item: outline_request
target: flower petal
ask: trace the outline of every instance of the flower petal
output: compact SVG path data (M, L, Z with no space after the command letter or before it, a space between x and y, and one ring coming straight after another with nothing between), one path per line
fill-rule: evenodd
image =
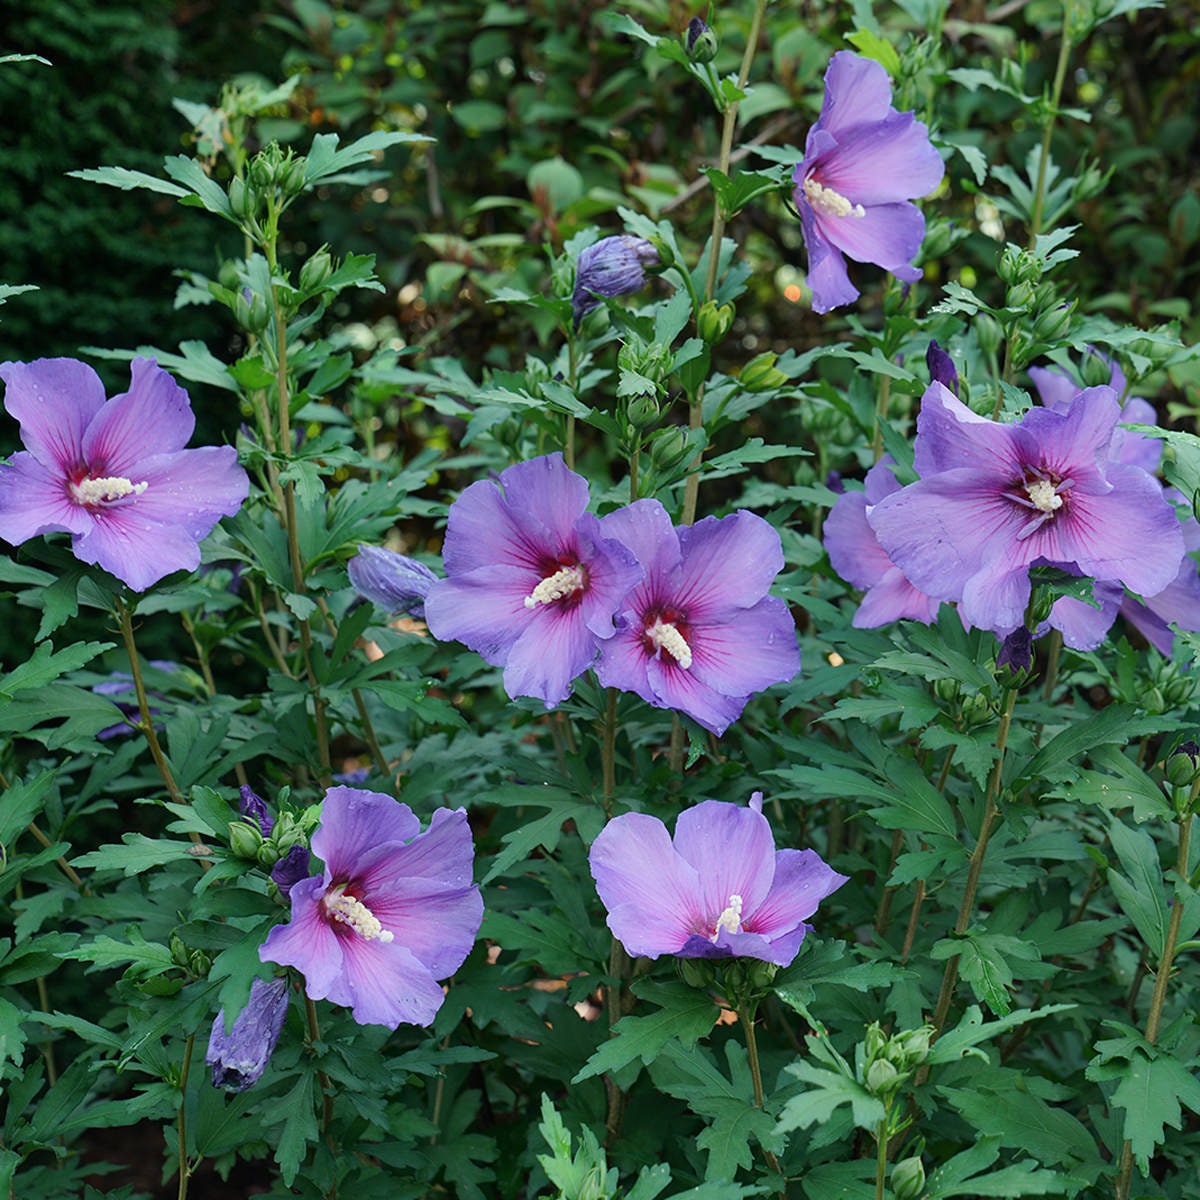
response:
M294 884L290 891L291 917L287 925L275 925L259 949L260 961L295 967L305 976L305 992L313 999L323 999L330 993L343 969L342 941L321 914L319 906L327 885L320 877L313 877Z
M443 979L453 974L471 952L482 920L483 902L479 889L470 884L463 886L420 877L396 879L386 892L369 895L368 907L384 928L425 966L436 979Z
M537 583L537 578L524 566L487 564L465 573L439 580L432 585L425 598L425 618L432 635L440 641L459 640L494 665L503 665L513 644L528 627L535 612L525 607L524 601Z
M830 244L856 261L876 264L907 283L921 279L922 272L911 263L920 249L925 231L925 217L919 208L907 202L874 205L865 209L862 215L832 216L819 212L815 213L815 221Z
M838 136L838 146L821 156L816 172L822 185L831 188L854 204L860 204L868 208L891 205L926 195L935 189L944 175L945 167L940 155L930 142L927 127L916 119L913 113L892 111L883 120L849 130Z
M825 90L821 113L817 124L819 128L838 137L859 126L884 120L893 110L891 106L891 84L886 71L880 63L848 51L839 51L833 55L824 78Z
M504 663L504 688L509 697L531 696L542 700L547 708L552 708L567 698L574 680L591 666L597 654L598 640L585 624L580 608L566 609L554 606L540 606L530 614L530 621L522 634L510 647Z
M327 999L351 1008L356 1021L362 1024L378 1024L394 1029L401 1023L425 1026L431 1025L444 999L444 992L430 971L399 941L386 943L377 939L369 941L350 933L342 937L343 971L329 991Z
M106 402L103 384L94 370L82 362L67 358L38 359L32 363L10 362L0 364L0 376L6 381L5 408L20 424L22 442L30 453L47 467L57 468L64 475L82 462L84 433Z
M801 663L794 621L785 603L776 597L765 597L752 607L739 612L726 622L693 625L691 642L692 662L688 672L700 682L726 695L747 696L776 684L790 681L800 669Z
M381 843L406 842L420 832L420 822L408 806L385 794L343 786L328 789L322 806L320 824L311 841L312 852L324 862L326 870L325 883L359 879L362 860Z
M64 478L55 467L46 467L32 453L21 451L14 454L8 464L0 466L0 537L16 546L36 535L58 531L82 534L91 528L93 519L84 507L74 503L67 494Z
M671 601L686 612L690 621L697 622L710 615L753 606L763 598L784 563L779 534L768 522L748 511L740 510L723 518L709 517L677 531L682 557L680 574Z
M815 851L786 849L775 852L773 880L769 893L761 904L748 914L744 923L747 929L775 940L785 935L814 914L820 902L848 881L848 877L835 871L825 863Z
M702 909L709 929L713 928L735 895L740 896L744 914L754 913L770 893L774 873L775 847L769 822L763 814L749 807L716 801L705 801L680 813L675 829L674 846L676 853L695 870L699 880Z
M94 476L115 476L133 479L144 459L181 450L193 434L195 422L188 395L169 374L149 358L135 358L131 366L131 383L129 391L113 397L99 412L86 430L83 441L83 452Z
M146 490L127 503L145 519L161 523L179 525L197 543L207 536L220 518L236 514L248 495L250 478L238 464L236 449L227 446L187 449L144 459L135 473L138 477L134 482L147 482Z
M830 241L823 228L818 222L809 203L798 188L797 207L800 214L802 231L808 256L808 272L806 281L812 292L813 311L822 314L851 303L861 294L850 281L842 252Z
M94 512L90 528L73 539L72 552L81 561L96 564L119 578L135 591L144 591L160 579L178 570L193 570L201 563L198 542L181 526L162 523L143 517L136 502Z
M739 718L749 698L749 694L729 696L707 685L689 670L682 669L666 655L659 658L649 658L646 663L647 683L651 695L642 697L656 706L682 712L720 738L730 724Z

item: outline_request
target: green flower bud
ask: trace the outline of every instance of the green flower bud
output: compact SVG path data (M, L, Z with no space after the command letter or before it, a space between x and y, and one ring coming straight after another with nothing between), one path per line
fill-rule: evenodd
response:
M1049 281L1043 281L1035 286L1034 295L1030 307L1039 312L1054 303L1056 296L1056 290L1053 283Z
M323 246L304 263L299 272L299 285L302 292L312 293L319 289L331 275L333 270L333 263L327 246Z
M196 949L189 954L187 966L192 975L199 979L207 978L212 966L212 957L203 951Z
M282 856L277 845L273 844L274 840L261 843L254 858L260 866L268 870L276 864Z
M897 1162L892 1170L891 1177L892 1190L896 1200L917 1200L924 1190L926 1175L919 1156L913 1156Z
M872 1022L866 1031L863 1044L866 1060L872 1063L883 1055L887 1045L888 1040L878 1022Z
M1166 778L1171 785L1182 788L1189 787L1195 779L1200 765L1200 748L1195 741L1184 741L1168 758L1165 767Z
M1090 352L1084 355L1081 370L1084 385L1090 387L1106 385L1110 382L1112 369L1108 361L1098 353Z
M991 719L991 707L987 696L980 692L976 692L964 699L962 710L963 722L968 726L984 724Z
M676 963L676 969L682 981L690 987L700 990L711 990L715 982L715 970L711 959L677 958Z
M750 958L745 960L746 984L752 994L760 994L764 992L771 986L778 971L778 965L762 960Z
M682 38L689 60L694 63L703 64L712 61L718 51L718 42L715 34L704 20L697 16L691 19Z
M1029 307L1036 291L1032 283L1024 282L1019 282L1009 287L1006 297L1006 307L1018 310L1024 310Z
M1033 332L1035 339L1049 343L1056 342L1065 336L1070 327L1074 308L1073 304L1064 304L1047 310L1039 315L1034 324Z
M173 961L180 966L186 968L188 964L189 948L177 934L172 934L168 943L168 947Z
M295 157L289 150L287 156L276 175L276 184L284 197L293 197L299 195L304 189L306 161L303 157Z
M924 1026L918 1029L907 1031L899 1035L894 1041L903 1059L903 1064L907 1069L921 1065L927 1056L934 1037L934 1029L930 1026Z
M724 304L718 307L713 301L707 301L696 316L697 332L707 345L712 346L724 339L732 325L735 315L735 307L731 304Z
M250 861L255 861L263 844L262 835L256 827L244 821L229 822L229 836L231 849L238 858Z
M998 322L990 313L980 312L973 320L972 324L980 347L983 352L990 355L997 353L1003 338L1003 332Z
M689 453L685 432L680 428L674 427L663 431L651 442L650 451L652 461L662 469L669 469L677 465Z
M657 398L654 394L643 395L632 398L628 403L626 409L626 419L634 429L643 430L650 428L657 422L660 414L660 408Z
M243 178L236 176L230 182L228 192L230 207L233 215L243 222L254 216L257 206L257 197L251 191Z
M1167 707L1165 698L1161 690L1157 687L1153 687L1141 693L1141 701L1146 713L1153 715L1160 715L1166 711Z
M957 680L947 677L936 680L934 684L935 695L943 702L951 704L959 695L959 685Z
M1007 243L1002 251L997 266L997 273L1004 282L1010 284L1016 281L1021 263L1021 250L1012 243Z
M868 1090L876 1095L886 1094L896 1089L900 1082L900 1073L892 1063L883 1057L874 1061L867 1070L865 1084Z
M746 390L757 393L777 388L788 382L788 377L775 366L778 357L772 352L764 352L747 363L739 375L739 381Z

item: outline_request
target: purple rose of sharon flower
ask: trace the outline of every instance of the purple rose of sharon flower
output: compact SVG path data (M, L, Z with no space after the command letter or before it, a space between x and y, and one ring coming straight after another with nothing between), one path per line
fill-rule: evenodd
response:
M257 978L252 981L248 1002L226 1033L224 1009L219 1011L212 1026L205 1061L211 1068L213 1086L236 1092L246 1091L261 1077L278 1041L288 1007L288 985L286 979L278 978L267 981Z
M634 692L654 706L679 710L719 736L740 715L751 694L794 677L801 667L794 622L783 600L766 595L784 560L779 535L767 522L746 510L676 529L659 501L643 499L601 518L600 529L632 550L646 573L623 600L616 636L602 643L596 672L601 685Z
M5 408L19 421L24 448L0 469L0 536L14 545L48 532L70 532L74 556L111 572L136 591L143 591L167 574L200 565L199 544L222 515L235 515L248 494L249 480L231 446L184 449L196 425L186 392L150 358L133 359L130 390L106 401L100 377L87 365L69 358L0 363L0 375L6 382Z
M975 415L940 384L932 383L923 396L915 445L915 463L920 479L871 507L867 517L883 548L914 586L936 598L957 601L965 623L1005 633L1023 622L1031 588L1028 568L1043 562L1124 586L1144 596L1160 593L1177 576L1185 548L1178 521L1158 482L1143 469L1110 460L1107 453L1121 409L1113 389L1100 387L1084 390L1064 413L1034 407L1014 424L1001 424Z
M613 819L594 841L588 861L612 932L631 955L653 957L666 954L695 958L752 957L786 967L794 960L820 902L848 880L833 870L813 850L775 849L771 827L762 813L762 793L753 794L749 807L709 800L679 814L673 841L661 820L644 814L628 813Z
M870 469L865 478L863 491L847 491L840 495L824 522L823 539L832 566L839 576L865 593L851 623L858 628L872 628L903 619L912 619L930 625L936 618L940 602L915 588L883 550L867 518L870 507L901 488L894 474L892 461L886 456Z
M813 293L813 307L819 314L852 302L860 293L849 281L844 255L858 262L872 262L906 282L919 280L921 272L911 264L925 235L925 217L909 200L930 193L945 174L941 157L930 143L927 128L910 112L900 113L891 106L891 86L885 69L878 63L843 50L834 55L825 76L826 89L821 114L807 136L804 160L794 168L794 194L809 258L808 283Z
M295 967L303 973L307 995L350 1007L357 1022L395 1027L401 1022L430 1025L444 998L438 981L452 974L469 954L481 922L483 906L479 888L472 883L473 848L465 810L436 809L426 832L408 806L384 794L346 787L328 789L319 826L312 839L312 852L325 863L323 874L291 885L291 921L273 929L259 951L260 959Z
M613 617L627 592L642 574L633 554L601 531L597 518L587 512L588 482L567 468L558 453L514 465L501 473L498 484L483 479L469 486L450 508L443 554L447 577L432 584L425 597L425 619L435 639L461 641L491 664L504 667L504 686L509 697L535 696L551 708L569 696L572 681L590 666L600 643L614 634Z
M658 255L653 245L645 239L628 234L606 237L586 248L579 254L576 267L576 278L572 296L572 305L576 328L587 313L600 306L602 297L610 298L640 290L646 282L645 268L659 263Z

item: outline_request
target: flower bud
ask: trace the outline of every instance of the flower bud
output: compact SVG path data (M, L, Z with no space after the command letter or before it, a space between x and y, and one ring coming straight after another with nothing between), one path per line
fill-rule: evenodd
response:
M306 261L299 270L299 284L301 291L311 293L319 289L333 272L333 263L327 246L323 246Z
M1034 295L1035 290L1033 284L1026 282L1018 282L1009 287L1006 297L1006 307L1018 310L1024 310L1029 307Z
M254 293L248 288L244 288L235 296L233 312L235 319L242 328L252 333L261 333L270 321L270 311L264 298Z
M951 703L958 697L960 688L957 680L948 677L944 677L934 681L934 691L936 696L945 703Z
M642 238L630 235L617 235L604 238L582 251L578 257L572 303L576 329L586 314L599 306L602 298L610 298L636 291L646 284L646 267L659 263L654 245Z
M652 427L658 420L660 413L660 408L655 394L644 394L632 398L626 406L626 419L634 429L643 430Z
M873 1062L883 1054L887 1045L887 1038L878 1022L872 1022L866 1031L863 1044L864 1053L868 1062Z
M772 352L767 351L757 356L744 366L739 376L739 381L742 387L751 392L758 393L775 389L782 386L788 382L788 376L776 367L777 356Z
M270 836L275 823L273 818L264 800L260 797L247 784L240 787L239 811L242 816L255 824L264 836Z
M350 582L357 592L389 612L403 612L423 617L425 597L439 578L426 564L382 547L360 545L358 554L349 560L347 567Z
M1061 304L1040 314L1035 321L1033 331L1035 339L1049 343L1055 342L1064 337L1070 328L1074 309L1073 304Z
M228 828L231 849L236 857L249 861L257 860L260 850L264 844L262 836L258 829L246 821L229 822Z
M1012 284L1017 280L1019 269L1021 265L1021 250L1011 242L1004 246L997 264L997 273L1005 283Z
M229 184L228 193L231 212L239 221L244 221L254 216L257 205L257 197L251 192L243 178L236 175Z
M964 723L968 726L980 725L989 721L992 715L990 703L987 696L980 692L975 692L964 699L962 710Z
M874 1061L867 1070L865 1084L868 1090L874 1094L879 1095L894 1091L900 1082L900 1075L898 1070L891 1062L884 1058L879 1058Z
M684 983L688 986L698 990L711 990L715 982L715 970L711 960L691 958L676 958L675 963L677 972Z
M297 883L308 877L310 856L307 847L299 844L292 846L274 865L270 873L271 879L276 885L284 899L289 898L291 888Z
M302 157L295 157L289 149L283 163L276 175L276 183L283 196L287 197L299 195L303 191L307 161Z
M1200 762L1200 748L1195 741L1189 739L1179 745L1166 761L1165 772L1168 782L1177 787L1188 787L1195 780Z
M1081 369L1082 378L1086 387L1109 385L1112 377L1112 366L1108 359L1093 349L1089 349L1083 358Z
M273 868L280 858L280 852L278 846L272 842L266 840L258 848L254 860L261 866L267 869Z
M986 354L991 355L997 353L1003 338L1003 333L999 324L990 313L980 312L973 320L972 325L981 350Z
M688 454L688 446L685 431L677 426L663 431L651 442L650 451L653 462L662 469L669 469L677 465Z
M904 1061L906 1068L916 1067L922 1064L927 1056L932 1043L935 1031L932 1026L924 1026L917 1029L907 1031L899 1035L894 1041Z
M697 315L696 321L698 333L708 346L712 346L724 339L732 325L735 315L735 307L730 303L718 306L711 300L704 304Z
M957 394L958 388L958 375L952 359L936 340L931 340L926 353L926 363L931 380L941 384L953 393Z
M697 16L692 17L683 36L683 40L688 57L691 62L701 64L708 63L716 56L718 49L718 42L715 34L703 19Z
M260 1079L277 1044L286 1015L289 997L287 981L281 978L268 981L257 978L252 981L248 1002L227 1034L225 1028L224 1009L219 1011L213 1024L205 1057L206 1064L212 1068L212 1086L235 1092L245 1091Z
M912 1156L896 1163L891 1172L891 1185L895 1200L916 1200L924 1191L926 1175L919 1156Z
M1014 676L1018 676L1030 670L1032 666L1032 634L1025 625L1021 625L1005 637L997 658L997 673L1008 671Z

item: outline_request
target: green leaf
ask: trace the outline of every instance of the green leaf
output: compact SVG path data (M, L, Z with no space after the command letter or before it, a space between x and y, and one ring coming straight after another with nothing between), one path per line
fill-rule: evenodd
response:
M1107 874L1109 884L1122 910L1134 924L1145 943L1153 960L1157 961L1163 953L1169 919L1169 900L1157 849L1152 838L1144 830L1131 830L1118 820L1110 825L1109 838L1124 870L1124 874L1111 868Z
M846 40L852 45L865 57L879 62L892 77L898 75L902 69L900 59L893 45L868 30L860 29L846 36Z
M283 1125L275 1155L284 1183L290 1188L307 1156L307 1146L319 1136L314 1106L314 1075L305 1072L297 1081L289 1093L272 1106L272 1115L283 1114Z
M659 1007L659 1011L647 1016L622 1018L613 1028L613 1037L603 1043L571 1081L575 1084L597 1075L615 1071L637 1060L645 1065L653 1061L668 1043L676 1039L687 1047L712 1029L719 1010L709 996L680 982L654 984L634 985L634 991Z
M979 1054L974 1047L1028 1021L1040 1019L1075 1008L1074 1004L1053 1004L1034 1010L1022 1009L991 1022L983 1022L981 1009L974 1005L968 1006L960 1023L953 1029L942 1034L934 1044L926 1061L931 1065L959 1060L969 1052Z
M188 190L164 179L141 172L122 167L109 166L91 169L84 169L67 172L68 176L119 188L124 191L141 188L178 198L188 195Z
M164 944L147 942L135 925L128 925L125 932L130 941L121 942L107 935L103 935L77 948L62 952L61 957L92 963L92 969L105 969L128 964L127 974L133 978L147 978L176 968L171 952Z
M0 700L8 700L18 691L40 687L69 671L79 669L98 655L112 648L117 643L109 642L90 642L74 644L56 653L50 643L44 642L37 646L32 657L6 674L0 687Z
M203 848L192 842L172 839L151 839L140 833L126 833L122 835L122 845L110 844L72 859L72 866L102 870L120 870L127 878L163 864L190 858L196 859Z
M937 960L944 960L959 954L959 973L962 979L970 984L977 998L1001 1016L1007 1015L1011 1008L1007 990L1015 979L1008 958L1036 961L1042 956L1035 945L1012 936L992 933L973 927L963 937L942 939L933 946L930 956Z
M57 772L48 769L31 781L16 781L5 790L0 807L0 846L10 846L13 839L32 822L41 811L43 797L55 780Z
M885 1110L882 1103L850 1075L816 1066L806 1061L802 1061L785 1068L786 1072L813 1086L788 1100L780 1114L778 1132L787 1132L797 1128L807 1129L814 1124L825 1124L840 1106L849 1104L855 1126L873 1131L885 1117Z
M1152 1059L1141 1052L1136 1052L1123 1063L1110 1062L1098 1068L1088 1067L1087 1076L1093 1079L1120 1079L1111 1103L1125 1110L1124 1137L1131 1142L1134 1157L1143 1175L1149 1176L1149 1162L1156 1149L1165 1139L1167 1126L1177 1130L1182 1128L1181 1104L1200 1114L1200 1079L1180 1061L1165 1054L1159 1054Z

